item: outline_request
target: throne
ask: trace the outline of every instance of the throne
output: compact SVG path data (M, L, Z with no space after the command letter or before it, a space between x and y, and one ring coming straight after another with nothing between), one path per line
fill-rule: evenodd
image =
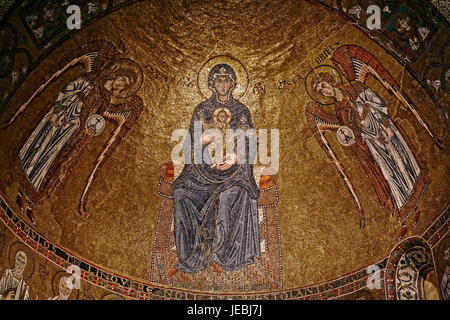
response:
M255 263L236 271L225 271L219 272L211 266L196 274L186 274L179 272L172 277L167 276L168 270L177 264L177 253L175 244L174 225L174 206L171 188L173 182L183 169L183 164L176 164L167 161L161 168L157 191L162 200L154 239L150 277L152 282L175 287L217 292L253 291L278 289L282 287L282 276L281 243L279 228L277 207L278 201L277 184L276 186L277 175L268 168L260 166L254 166L254 178L259 187L260 193L258 200L259 237L261 250L261 257L255 259Z

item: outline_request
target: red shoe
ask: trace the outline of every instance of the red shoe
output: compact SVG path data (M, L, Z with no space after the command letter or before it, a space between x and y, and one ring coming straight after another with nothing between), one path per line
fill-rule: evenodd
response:
M179 269L178 271L176 268L171 268L168 272L167 276L170 278L171 277L173 277L177 272L178 274Z
M223 272L223 269L215 262L213 262L212 265L213 269L217 272L219 273Z

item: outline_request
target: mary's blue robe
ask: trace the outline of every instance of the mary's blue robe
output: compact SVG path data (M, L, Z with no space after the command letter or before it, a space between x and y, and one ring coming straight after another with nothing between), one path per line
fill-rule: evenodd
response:
M255 262L255 257L260 258L260 245L258 231L258 220L257 201L259 194L259 190L254 179L252 162L254 155L250 155L249 140L253 137L246 137L246 163L237 163L227 170L222 171L212 167L207 163L197 164L193 162L194 152L185 152L188 157L183 171L173 184L174 208L174 225L178 262L176 269L186 273L195 273L201 271L215 262L222 268L229 271L240 269ZM207 123L213 123L212 115L217 108L225 107L231 111L230 129L252 129L253 125L249 109L231 96L227 102L223 103L218 101L214 92L211 98L198 105L194 111L188 136L185 141L185 146L194 146L194 122L202 120Z

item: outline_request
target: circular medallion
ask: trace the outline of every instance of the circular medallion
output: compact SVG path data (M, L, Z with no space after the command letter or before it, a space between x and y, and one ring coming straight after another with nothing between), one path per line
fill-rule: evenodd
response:
M345 126L341 126L337 131L336 133L338 141L343 145L345 146L349 146L355 143L355 137L353 131L349 128Z
M217 108L214 112L212 116L214 122L221 124L229 124L231 120L232 117L231 112L228 108L224 107L220 107L222 108Z
M100 115L96 114L89 116L86 123L86 129L89 129L93 131L95 136L99 135L104 129L105 127L105 122L104 118Z

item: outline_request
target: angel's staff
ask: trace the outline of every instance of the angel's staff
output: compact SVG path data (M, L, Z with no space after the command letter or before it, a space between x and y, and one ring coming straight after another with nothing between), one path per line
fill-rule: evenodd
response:
M111 120L117 123L117 126L112 133L110 137L105 144L104 148L100 155L96 159L94 166L88 178L81 197L79 201L78 212L80 215L84 215L86 212L86 204L91 185L95 177L97 172L105 158L108 151L112 151L113 147L112 146L114 142L118 142L117 138L127 120L128 117L132 111L128 111L120 113L114 113L105 111L103 114L106 118ZM90 138L89 134L83 140L81 144L83 145L87 144L87 143Z
M360 228L364 228L366 224L364 211L362 206L357 195L354 187L345 170L343 166L336 156L334 152L331 148L327 140L324 136L322 132L323 128L332 128L338 130L341 126L331 125L325 125L325 126L318 124L318 130L321 139L329 153L331 157L333 162L341 175L344 181L352 196L357 207L360 219Z
M328 153L333 163L339 172L352 196L358 210L360 223L360 228L365 228L366 223L364 210L356 192L355 188L347 174L344 167L335 154L323 133L326 131L337 131L341 126L333 115L321 112L317 105L314 103L309 103L307 106L305 111L309 124L316 127L317 129L314 134L317 140L317 133L320 139L319 142ZM321 119L318 115L322 113L327 120Z

